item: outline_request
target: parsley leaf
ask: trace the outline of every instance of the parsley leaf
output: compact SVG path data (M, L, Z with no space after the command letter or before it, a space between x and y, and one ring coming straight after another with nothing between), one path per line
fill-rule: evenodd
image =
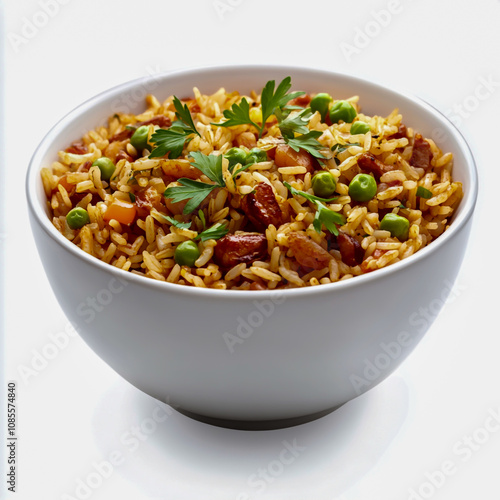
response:
M196 161L192 164L197 168L210 179L214 182L221 187L225 187L225 183L223 178L222 169L222 163L223 155L206 155L198 151L194 151L190 153L190 156Z
M212 239L216 240L221 238L226 235L229 231L226 226L221 223L217 223L200 233L194 240L201 239L203 242L207 240Z
M327 203L331 203L337 199L337 197L336 197L329 199L321 198L303 191L294 188L286 181L282 183L285 185L292 195L297 196L301 196L308 200L309 201L315 203L318 201Z
M196 167L211 180L217 184L210 184L203 182L186 178L177 179L181 186L173 186L166 189L163 195L167 198L171 198L174 203L185 200L189 200L183 211L185 215L193 212L213 190L219 187L225 187L222 171L222 155L205 155L200 152L193 152L189 154L196 161L192 164Z
M159 158L164 156L169 152L169 158L172 159L178 158L182 153L185 144L192 139L186 132L178 128L171 129L172 127L168 129L158 129L152 134L150 142L154 143L155 147L150 154L148 158Z
M182 122L192 133L196 134L201 137L200 133L197 130L195 126L193 121L192 116L186 103L184 106L181 102L175 95L173 99L174 106L176 110L176 116L180 122Z
M284 113L280 110L275 110L275 113L278 119L278 125L282 135L285 138L293 138L297 134L305 134L309 133L308 123L312 116L312 112L310 108L306 108L301 112L297 114L288 113Z
M223 115L227 120L223 122L219 123L214 123L214 125L220 126L227 127L245 124L253 125L259 132L262 128L257 124L251 120L250 115L250 107L248 102L246 98L242 98L240 104L233 103L230 110L224 110Z
M224 110L223 115L227 120L220 123L213 123L214 125L227 127L245 124L251 125L255 127L261 137L268 119L275 111L284 108L289 101L304 94L304 92L298 92L288 93L291 87L291 77L287 77L280 82L275 92L275 81L271 80L267 82L261 94L262 123L260 126L251 119L250 114L250 107L246 98L242 98L239 104L234 103L229 110Z
M313 156L320 159L327 159L319 150L325 147L317 140L323 133L319 131L312 130L307 133L296 137L284 137L286 143L293 149L298 152L300 148L308 152Z
M262 118L262 129L260 135L268 118L273 114L275 108L282 108L291 100L305 94L304 92L298 92L288 93L291 87L291 77L289 76L281 81L275 92L275 81L273 80L267 82L261 94Z
M422 186L418 186L417 188L416 195L424 199L428 199L432 198L433 194L430 190L427 189Z
M339 233L336 224L340 225L344 225L346 221L344 217L339 213L329 209L319 201L316 201L317 212L313 221L313 226L317 233L320 233L323 225L333 234L337 237Z
M292 187L289 183L285 182L283 183L293 196L301 196L305 198L316 205L317 210L313 222L313 226L316 232L320 233L323 225L334 235L338 235L338 230L336 225L344 225L346 221L343 215L328 208L322 202L328 203L333 201L337 198L329 199L324 199L296 189Z
M168 221L174 226L181 229L189 229L191 225L191 222L186 222L184 223L180 222L173 218L169 216L164 216L164 218Z
M192 213L204 200L212 191L221 186L206 183L186 178L177 179L181 186L175 186L167 188L164 193L165 198L171 198L174 203L186 200L189 200L184 208L183 213L188 214Z
M193 139L193 134L200 135L195 126L187 104L183 104L178 98L174 96L173 102L176 110L175 114L179 121L174 121L169 129L158 129L152 135L150 140L155 146L148 158L159 158L169 154L169 159L173 159L177 158L181 155L185 145Z
M203 210L200 209L198 212L198 216L201 221L203 225L203 229L206 229L206 221L205 216Z

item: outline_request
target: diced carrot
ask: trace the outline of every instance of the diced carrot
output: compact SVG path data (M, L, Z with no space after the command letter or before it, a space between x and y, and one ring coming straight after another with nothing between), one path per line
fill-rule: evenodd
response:
M134 221L136 214L136 207L134 204L130 203L120 200L114 200L103 215L103 219L106 221L113 219L117 220L119 223L129 225Z
M67 175L65 174L59 179L58 184L60 184L65 188L69 195L71 195L75 189L75 184L69 183L67 180ZM54 192L57 191L57 185L54 191Z

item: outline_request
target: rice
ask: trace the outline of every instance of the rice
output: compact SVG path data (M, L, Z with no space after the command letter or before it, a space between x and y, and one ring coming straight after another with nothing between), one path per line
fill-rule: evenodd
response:
M244 96L222 88L208 96L195 87L193 97L181 101L189 110L197 133L188 140L178 158L150 157L158 129L169 130L171 123L180 118L172 96L160 103L154 95L146 96L146 109L139 115L119 113L109 118L107 126L93 129L61 152L50 167L41 169L41 177L53 223L61 234L87 253L113 266L147 278L201 288L254 290L316 286L349 279L396 263L409 257L441 235L446 230L463 194L461 184L452 179L453 155L449 152L443 153L433 141L404 126L402 116L396 108L385 117L361 113L358 95L345 99L353 105L358 119L369 125L369 132L350 135L350 123L326 123L318 112L309 114L307 129L318 134L320 162L302 148L291 148L275 115L271 115L259 135L254 125L246 123L227 127L213 125L225 121L224 112L247 99L252 120L260 126L262 119L261 95ZM220 183L188 214L184 213L186 202L165 197L164 192L193 182L207 186L216 182L210 171L201 171L193 165L196 154L223 156L220 165ZM320 206L314 199L314 175L320 171L329 172L335 182L335 193L320 203L336 222L333 229L321 220L318 228ZM375 177L378 192L368 202L358 202L351 197L349 185L359 172ZM407 236L399 239L388 230L380 228L385 214L394 214L408 220ZM190 265L178 263L177 247L190 241L195 243L196 254ZM230 151L237 147L249 158L253 151L262 156L257 162L230 164ZM148 127L146 145L131 144L132 129L142 124ZM66 218L76 208L87 212L88 222L77 228ZM114 163L114 171L108 176L94 162L104 156ZM289 104L306 108L313 95L299 97ZM380 172L365 169L367 157L382 165ZM421 164L419 156L428 156L428 164ZM221 232L204 237L211 230ZM293 195L292 188L303 193Z

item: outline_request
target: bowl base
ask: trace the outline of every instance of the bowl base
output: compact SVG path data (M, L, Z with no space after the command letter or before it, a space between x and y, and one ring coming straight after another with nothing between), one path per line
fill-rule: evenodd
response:
M304 424L316 420L325 416L344 405L340 405L325 410L304 416L281 419L273 420L237 420L221 419L198 414L176 407L175 408L176 411L192 419L211 425L230 429L241 430L256 431L273 430L286 428Z

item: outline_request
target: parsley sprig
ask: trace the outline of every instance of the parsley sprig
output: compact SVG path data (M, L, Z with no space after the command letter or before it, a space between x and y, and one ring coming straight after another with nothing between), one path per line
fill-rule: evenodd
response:
M337 236L339 233L336 225L344 225L346 222L345 217L341 214L330 209L323 204L332 202L337 198L327 199L318 197L292 187L288 182L284 182L284 184L293 196L300 196L315 204L317 210L313 222L313 226L317 233L320 233L323 225L333 234Z
M214 225L198 234L193 240L194 241L199 239L203 242L207 240L212 239L216 240L221 238L226 235L229 231L225 225L221 223L215 223ZM164 217L174 226L181 229L189 229L192 223L192 222L183 223L169 216Z
M176 111L175 114L177 118L168 129L158 129L152 135L150 141L155 146L148 158L157 158L162 157L168 154L170 159L178 158L181 155L185 145L193 139L195 135L201 136L195 126L187 104L184 104L174 95L173 102Z
M190 155L196 161L192 164L216 184L211 184L187 178L181 178L177 180L182 186L175 186L167 188L164 193L165 198L171 198L174 203L182 201L189 200L183 210L183 214L190 214L198 207L213 190L217 188L226 186L223 178L222 169L222 155L205 155L200 152L191 152Z
M248 124L255 127L261 138L265 129L266 123L270 116L274 113L276 109L282 109L291 100L304 94L304 92L295 92L289 93L291 86L291 77L285 77L279 84L275 91L276 83L274 79L267 82L261 94L262 124L260 125L254 122L250 116L250 106L247 99L243 97L239 104L234 103L229 110L224 110L223 114L227 121L219 123L214 123L214 125L226 127Z

